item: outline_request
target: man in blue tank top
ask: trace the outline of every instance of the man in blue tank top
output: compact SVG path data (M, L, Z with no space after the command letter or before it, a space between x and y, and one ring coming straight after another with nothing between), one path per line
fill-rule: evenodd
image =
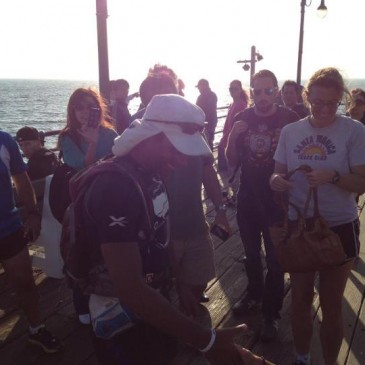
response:
M29 241L35 241L40 233L40 215L36 207L36 198L26 170L26 166L22 159L18 146L14 139L7 133L0 131L0 262L8 276L9 282L15 289L19 297L21 305L29 322L29 342L39 346L46 352L51 353L58 351L60 343L45 327L42 323L39 311L39 300L36 286L34 282L30 258L27 246ZM12 181L14 183L17 194L24 205L26 216L24 226L21 220L15 204Z

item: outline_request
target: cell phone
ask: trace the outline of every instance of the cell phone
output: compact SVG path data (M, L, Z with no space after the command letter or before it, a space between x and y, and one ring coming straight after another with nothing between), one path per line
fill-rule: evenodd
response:
M93 107L89 109L88 127L95 128L99 125L100 121L101 113L101 109L96 107Z
M229 235L229 233L224 229L220 226L216 224L211 227L210 232L224 241L228 239Z

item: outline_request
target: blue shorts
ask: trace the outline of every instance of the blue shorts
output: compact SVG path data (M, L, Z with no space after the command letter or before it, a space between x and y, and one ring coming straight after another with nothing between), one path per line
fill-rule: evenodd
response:
M3 238L0 238L0 261L9 259L15 256L22 251L24 247L28 244L28 239L24 237L24 230L22 227L13 233Z

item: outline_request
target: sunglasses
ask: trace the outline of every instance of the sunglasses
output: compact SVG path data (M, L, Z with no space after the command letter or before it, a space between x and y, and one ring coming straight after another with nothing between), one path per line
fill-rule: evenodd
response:
M237 91L240 89L237 87L229 87L229 91Z
M268 96L272 96L275 92L277 89L277 87L273 87L275 88L271 88L259 89L251 88L251 91L254 96L260 96L263 92Z
M164 121L152 119L146 119L146 121L147 121L166 124L171 125L175 125L179 127L181 129L182 133L192 135L198 132L201 133L202 133L204 129L204 125L198 125L194 123L180 123L176 122Z
M326 102L319 100L312 100L314 101L309 101L310 105L313 107L319 108L323 108L327 106L327 107L333 109L331 108L336 108L341 105L341 102L339 101L334 101Z

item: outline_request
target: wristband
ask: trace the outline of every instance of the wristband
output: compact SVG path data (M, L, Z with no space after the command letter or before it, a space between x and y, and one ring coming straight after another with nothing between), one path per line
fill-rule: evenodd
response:
M216 333L215 329L212 328L211 331L211 336L210 340L208 344L205 348L201 349L199 349L200 352L205 353L209 351L213 346L215 342L216 338Z

